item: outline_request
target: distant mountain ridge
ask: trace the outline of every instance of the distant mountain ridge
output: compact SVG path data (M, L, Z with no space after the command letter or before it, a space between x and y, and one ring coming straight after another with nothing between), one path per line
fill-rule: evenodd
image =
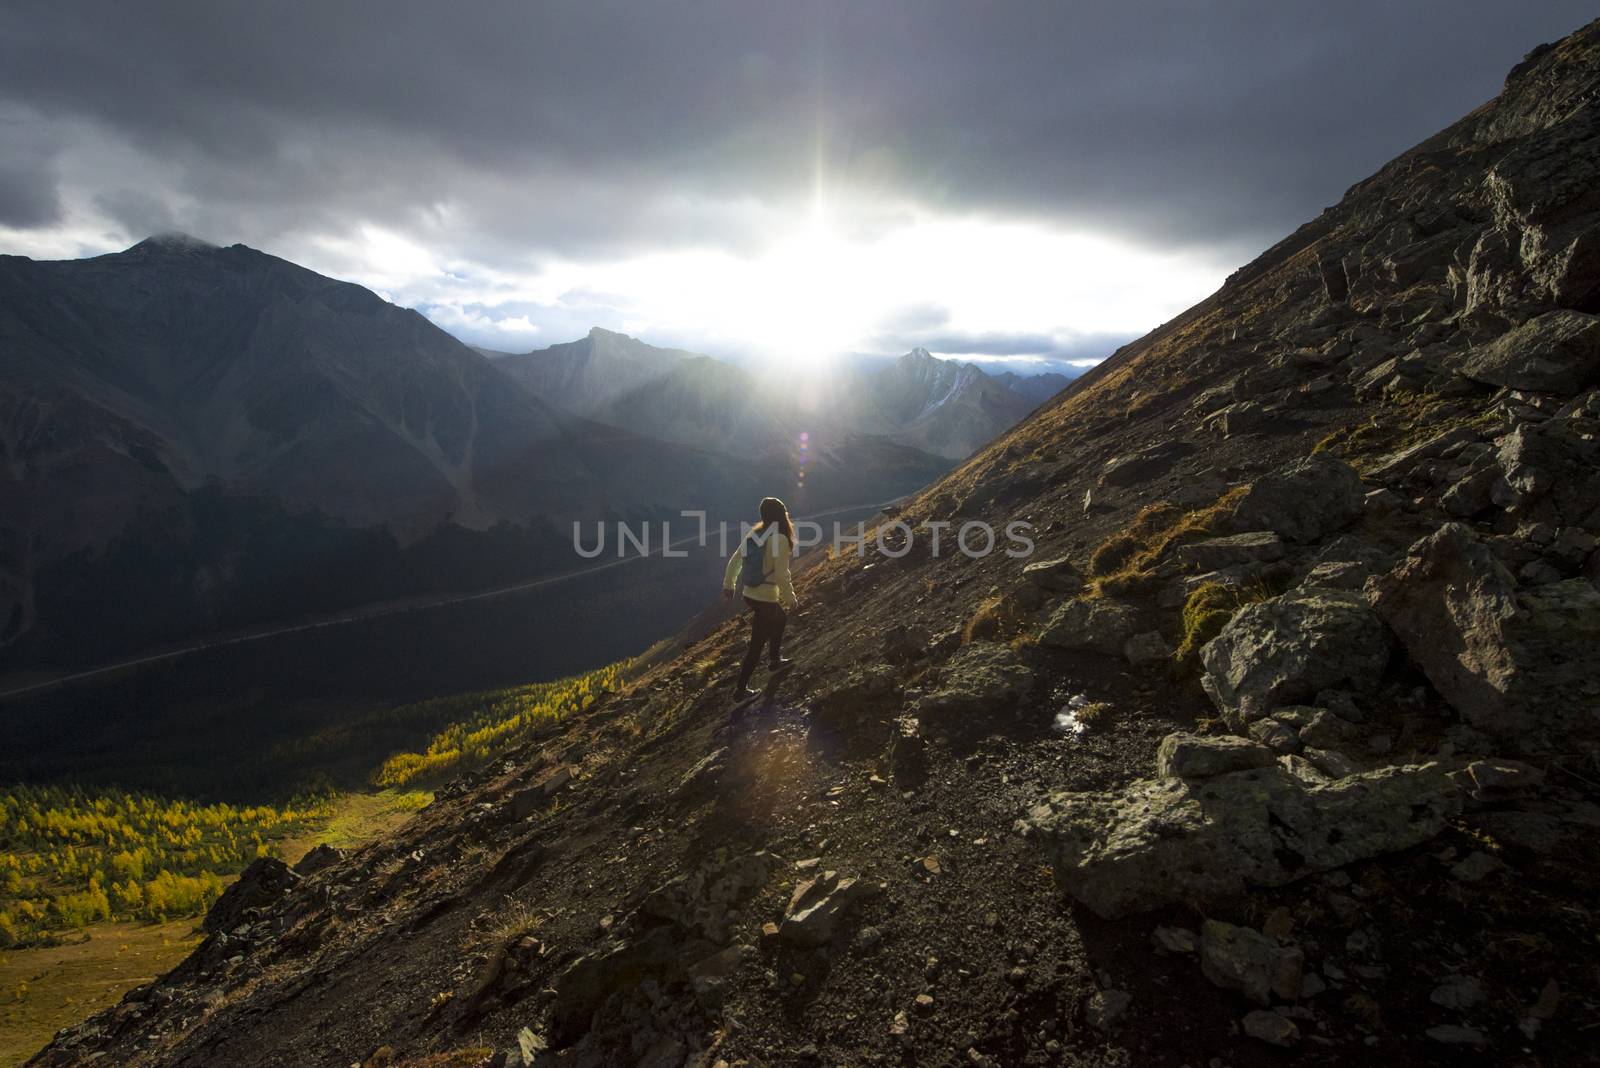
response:
M496 363L537 396L576 414L591 415L610 401L636 387L670 372L676 364L703 357L691 352L656 347L622 334L596 327L584 338L527 353L496 355Z
M1072 378L1058 372L1045 372L1034 375L1020 375L1012 371L1007 371L991 376L999 383L1036 404L1040 404L1054 396L1072 382Z
M414 311L247 246L219 247L185 235L160 235L118 253L67 262L0 257L0 656L43 641L61 652L91 643L99 656L125 645L382 598L506 581L571 561L566 544L572 520L671 517L684 507L742 516L759 496L793 485L800 466L798 442L755 463L688 437L662 438L581 414L647 375L692 358L599 330L526 371L578 410L544 399L509 368L469 348ZM879 438L858 436L845 452L815 463L804 507L891 499L922 485L948 466L938 458Z
M534 393L552 404L666 440L722 447L768 447L767 438L795 437L801 430L818 431L836 441L851 433L876 435L951 460L961 460L1019 420L1069 380L1061 375L992 377L973 364L942 359L919 347L880 368L839 368L806 399L798 395L793 382L807 370L777 366L763 373L683 350L657 348L628 336L595 328L585 339L519 355L494 354L494 359Z

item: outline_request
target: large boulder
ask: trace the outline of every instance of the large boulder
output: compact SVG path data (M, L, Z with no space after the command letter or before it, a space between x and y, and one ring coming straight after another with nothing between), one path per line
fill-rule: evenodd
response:
M1285 550L1281 539L1275 531L1251 531L1182 545L1176 551L1177 560L1186 566L1203 571L1217 571L1229 568L1282 560Z
M1600 317L1564 309L1544 313L1469 353L1461 371L1468 377L1491 385L1570 396L1600 379Z
M942 667L939 688L917 700L914 712L925 723L948 723L995 711L1012 705L1032 689L1033 673L1008 645L990 641L972 641L957 653Z
M1571 431L1565 421L1555 420L1542 427L1520 426L1499 439L1494 459L1502 476L1491 488L1491 498L1500 506L1516 508L1524 514L1542 505L1540 519L1558 525L1600 527L1600 445Z
M1349 464L1326 454L1317 454L1284 469L1262 476L1250 486L1236 504L1233 514L1233 528L1240 532L1275 530L1284 540L1301 543L1314 542L1347 526L1363 513L1364 489L1359 475Z
M1365 693L1375 690L1389 658L1392 638L1361 595L1347 590L1303 586L1281 596L1242 608L1201 652L1202 685L1227 720L1238 729L1276 707L1311 700L1320 690L1340 688Z
M1121 655L1128 639L1133 636L1137 623L1136 614L1130 606L1102 599L1085 597L1069 600L1058 606L1042 628L1038 638L1042 644L1070 650L1099 652L1109 655Z
M1164 737L1158 748L1156 773L1163 778L1201 779L1247 769L1273 766L1276 762L1276 753L1262 744L1235 735L1201 736L1177 731Z
M1407 560L1377 583L1376 609L1435 688L1473 727L1497 736L1515 749L1538 752L1575 733L1600 730L1600 698L1594 692L1596 650L1600 648L1600 591L1586 579L1566 580L1524 590L1466 526L1449 523L1412 546Z
M1115 918L1176 904L1203 909L1230 901L1252 886L1278 886L1363 859L1415 846L1439 833L1462 809L1460 790L1440 765L1388 767L1324 783L1306 782L1281 766L1240 771L1198 781L1178 779L1138 780L1116 791L1055 793L1031 810L1018 828L1042 840L1060 887L1101 916Z
M1057 593L1074 593L1083 586L1082 576L1067 558L1057 558L1049 560L1032 562L1023 567L1023 576L1033 585L1045 591Z
M831 727L845 728L863 719L878 721L882 720L881 710L891 705L898 688L898 674L894 668L886 664L871 664L853 670L817 695L810 704L814 721Z

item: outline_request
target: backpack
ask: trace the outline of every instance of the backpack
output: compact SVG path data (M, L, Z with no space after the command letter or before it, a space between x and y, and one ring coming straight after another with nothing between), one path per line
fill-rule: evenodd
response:
M766 584L768 580L765 566L766 538L752 535L746 539L743 548L743 562L740 574L740 585L747 589Z

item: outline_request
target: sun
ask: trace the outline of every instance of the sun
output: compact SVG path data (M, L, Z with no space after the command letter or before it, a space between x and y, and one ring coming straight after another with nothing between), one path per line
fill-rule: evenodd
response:
M823 219L814 219L807 227L781 242L751 267L751 279L759 290L753 303L772 331L770 342L776 354L808 364L829 362L850 347L869 326L872 289L860 275L860 252L833 232Z

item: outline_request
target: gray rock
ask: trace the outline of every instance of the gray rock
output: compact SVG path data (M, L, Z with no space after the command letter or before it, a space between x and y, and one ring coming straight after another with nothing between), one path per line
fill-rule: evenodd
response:
M923 722L955 723L1003 710L1031 691L1033 684L1033 673L1008 645L990 641L973 641L961 649L943 666L938 689L918 699L914 711Z
M1302 586L1359 591L1374 572L1366 562L1341 560L1317 563L1310 568L1302 582Z
M1460 1011L1470 1010L1483 1002L1485 997L1481 982L1473 977L1457 974L1453 974L1445 977L1430 995L1430 1001L1445 1008Z
M1405 501L1400 495L1387 488L1380 488L1369 492L1364 496L1363 503L1365 510L1380 517L1391 515L1399 511L1404 507Z
M1301 587L1281 596L1242 608L1201 652L1202 685L1227 720L1238 728L1278 706L1310 699L1320 690L1339 686L1365 693L1375 690L1389 659L1392 638L1362 597L1350 591Z
M1351 744L1356 736L1356 728L1327 709L1316 709L1308 723L1300 728L1299 737L1303 747L1327 750L1340 750Z
M1266 747L1251 740L1232 735L1202 736L1179 732L1167 735L1158 746L1157 774L1164 778L1201 779L1243 770L1273 766L1276 762L1276 754Z
M1368 472L1368 476L1376 481L1389 482L1407 478L1414 474L1422 461L1439 458L1456 447L1478 441L1478 435L1469 428L1457 427L1442 432L1424 441L1383 458ZM1374 495L1368 494L1369 499Z
M1273 996L1291 1001L1299 996L1304 966L1304 953L1298 948L1281 946L1273 939L1256 931L1215 920L1206 920L1201 929L1200 956L1202 971L1206 978L1219 987L1237 991L1261 1005L1269 1004Z
M1136 616L1131 606L1098 598L1076 598L1058 606L1040 632L1039 639L1042 644L1070 650L1099 652L1109 655L1120 655L1127 640L1134 632Z
M1169 953L1184 954L1194 953L1198 950L1199 940L1195 933L1185 928L1158 926L1154 931L1152 937L1157 947Z
M1234 508L1233 525L1239 531L1276 531L1284 540L1303 543L1315 541L1346 526L1361 515L1365 490L1358 474L1349 464L1323 453L1255 480Z
M1451 867L1451 877L1464 882L1478 882L1505 867L1502 861L1486 853L1474 850L1464 859Z
M1600 590L1584 579L1567 580L1521 591L1514 580L1466 526L1449 523L1411 547L1409 559L1376 584L1376 608L1432 684L1472 727L1496 736L1515 750L1535 752L1552 747L1576 732L1590 732L1600 725L1600 698L1584 689L1592 679L1593 650L1600 646Z
M1023 567L1023 577L1041 589L1056 593L1075 593L1083 586L1083 580L1081 575L1068 559L1063 557L1051 560L1032 562Z
M682 931L691 931L715 943L727 943L730 932L730 910L763 886L782 865L774 855L764 850L736 857L721 864L707 865L679 875L651 891L640 904L640 913L651 918L669 921Z
M838 922L847 910L857 902L876 893L878 888L874 885L855 878L840 879L835 872L830 871L801 883L795 890L779 928L779 939L798 945L814 947L824 945L833 940Z
M1290 1047L1296 1044L1300 1038L1298 1026L1291 1020L1279 1013L1267 1010L1253 1010L1244 1017L1241 1025L1244 1032L1248 1036L1275 1046Z
M1492 758L1473 762L1465 770L1471 782L1476 796L1482 798L1535 789L1543 785L1546 776L1542 770L1520 761L1503 758Z
M916 624L902 625L891 626L885 633L883 641L883 657L889 664L903 664L923 657L927 655L931 637L927 628Z
M1295 754L1284 754L1279 757L1278 765L1298 780L1309 786L1320 785L1333 781L1333 777L1322 771L1302 756Z
M1487 465L1460 478L1440 496L1440 505L1453 517L1465 519L1484 511L1496 503L1495 494L1502 477L1497 467Z
M1135 666L1166 661L1171 658L1173 651L1158 630L1132 635L1124 644L1123 654L1128 663Z
M689 966L687 973L691 989L697 1001L706 1008L715 1008L721 1005L725 998L727 982L742 965L756 956L756 950L750 945L735 944L713 952Z
M673 791L674 798L678 800L690 799L713 791L723 776L728 747L719 747L706 755L685 773Z
M1259 429L1272 423L1277 417L1274 412L1262 404L1251 401L1241 401L1229 405L1219 410L1207 420L1223 438L1227 438Z
M1131 1003L1132 999L1128 992L1120 990L1105 990L1096 992L1089 998L1085 1008L1085 1019L1091 1026L1103 1032L1108 1032L1114 1030L1118 1020L1125 1014Z
M1336 751L1312 748L1307 748L1302 751L1302 755L1311 765L1331 779L1339 779L1355 774L1358 769L1358 765L1347 756Z
M1470 353L1461 370L1470 378L1492 385L1570 396L1578 393L1600 377L1600 317L1563 309L1542 314Z
M1464 1025L1445 1024L1427 1028L1426 1035L1435 1041L1443 1044L1481 1046L1485 1044L1486 1039L1482 1032Z
M1279 754L1291 754L1298 753L1301 746L1299 732L1293 727L1274 718L1263 718L1251 722L1248 726L1249 735L1255 741Z
M842 728L851 726L891 703L898 686L898 674L894 668L886 664L872 664L851 671L831 687L823 689L811 702L811 714L816 721L831 727Z
M1238 566L1272 562L1283 559L1285 551L1282 539L1273 531L1254 531L1209 539L1180 546L1176 551L1177 560L1186 566L1206 571L1215 571Z
M1055 793L1031 809L1018 828L1041 839L1053 866L1059 886L1102 916L1117 917L1181 902L1199 908L1236 898L1249 886L1277 886L1362 859L1411 847L1434 836L1461 811L1461 792L1438 765L1381 768L1323 784L1308 784L1282 767L1254 769L1196 781L1176 779L1140 780L1113 792Z

